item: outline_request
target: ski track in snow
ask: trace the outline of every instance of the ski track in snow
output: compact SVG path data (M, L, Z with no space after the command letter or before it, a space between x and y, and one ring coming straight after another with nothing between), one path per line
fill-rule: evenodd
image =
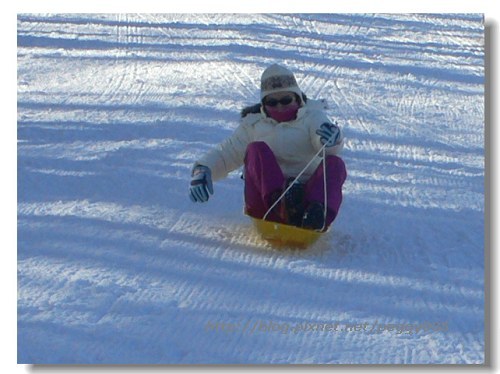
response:
M262 15L136 15L22 14L18 16L18 359L20 363L475 363L484 362L483 279L484 218L483 25L479 15ZM215 185L215 194L207 205L191 204L187 192L191 164L197 157L228 136L237 126L240 108L258 101L259 75L268 64L281 61L295 71L300 85L309 97L328 99L330 115L343 126L347 139L343 156L349 173L342 210L331 231L309 250L274 249L260 239L242 212L242 182L237 171ZM423 325L442 322L447 328L406 333L388 329L389 324ZM285 331L282 327L331 323L344 327L341 331ZM353 330L355 324L367 326L359 331ZM366 329L385 325L380 331Z

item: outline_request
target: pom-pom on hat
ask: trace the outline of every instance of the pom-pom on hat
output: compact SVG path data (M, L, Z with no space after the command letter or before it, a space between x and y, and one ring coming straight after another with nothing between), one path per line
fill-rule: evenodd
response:
M274 64L265 69L261 77L261 100L268 95L273 93L286 91L296 93L302 102L302 92L299 88L293 73L286 68L277 64Z

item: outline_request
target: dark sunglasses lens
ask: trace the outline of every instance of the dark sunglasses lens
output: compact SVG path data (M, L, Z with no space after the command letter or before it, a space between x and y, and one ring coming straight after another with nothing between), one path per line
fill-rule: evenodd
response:
M273 107L278 105L279 101L276 99L272 98L265 101L265 103L266 106L270 106Z
M273 107L278 105L279 102L282 105L288 105L293 101L293 97L291 96L286 96L278 100L273 98L267 99L264 104L267 106Z

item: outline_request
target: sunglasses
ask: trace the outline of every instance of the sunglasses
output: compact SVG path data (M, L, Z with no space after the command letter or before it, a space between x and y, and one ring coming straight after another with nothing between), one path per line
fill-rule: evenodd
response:
M280 99L270 98L265 100L264 103L265 106L274 107L280 104L284 106L291 104L294 101L294 97L290 95L286 95L288 96L285 96Z

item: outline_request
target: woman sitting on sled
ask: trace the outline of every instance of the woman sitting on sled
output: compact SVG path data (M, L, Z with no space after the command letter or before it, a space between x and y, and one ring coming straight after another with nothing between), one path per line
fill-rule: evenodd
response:
M193 167L190 188L190 197L195 202L206 202L213 193L212 179L217 180L224 178L230 172L244 165L245 196L245 212L253 218L264 218L267 212L266 220L309 229L325 231L336 217L342 201L342 186L346 178L346 171L344 162L338 155L343 146L343 135L336 123L329 120L323 111L324 105L321 101L308 100L299 88L292 72L281 66L274 63L264 71L261 78L261 103L243 110L240 124L231 137L199 159ZM323 147L326 159L323 164L321 157L314 157ZM326 216L325 215L325 183L327 187ZM288 189L280 202L276 203L286 189ZM299 179L290 185L303 170ZM310 165L304 169L312 159ZM326 168L326 179L324 174Z

